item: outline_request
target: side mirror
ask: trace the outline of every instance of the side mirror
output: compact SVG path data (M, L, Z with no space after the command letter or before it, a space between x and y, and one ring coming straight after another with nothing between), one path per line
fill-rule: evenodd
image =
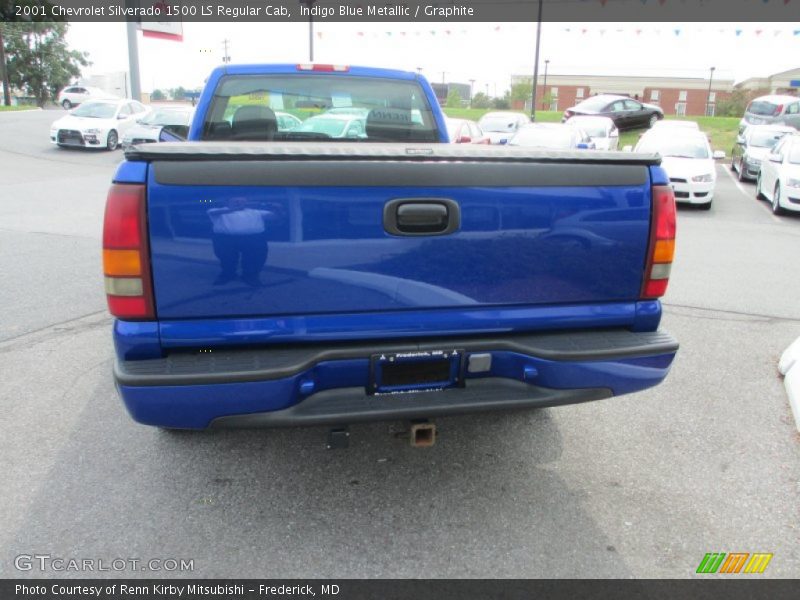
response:
M472 141L471 137L469 136L462 136L455 142L458 143L471 143Z
M736 142L737 145L744 145L745 140L744 139L742 136L738 136L740 137L737 137Z
M725 151L718 150L713 152L712 156L714 160L724 160L726 157Z
M618 130L615 129L610 132L609 137L613 138L617 138L619 137L619 133Z
M120 115L122 114L118 115L117 114L117 119L120 120L122 120L128 118L126 115Z
M627 152L629 153L633 151L633 146L631 145L625 145L622 150L623 152Z
M770 154L767 159L771 162L780 164L782 161L782 156L778 154Z

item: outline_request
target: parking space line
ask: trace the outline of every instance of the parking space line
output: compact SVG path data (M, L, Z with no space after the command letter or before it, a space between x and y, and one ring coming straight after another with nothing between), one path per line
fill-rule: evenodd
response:
M718 166L728 175L740 192L749 199L754 199L754 194L750 194L741 184L730 169L722 165ZM770 217L777 223L783 223L783 221L772 213L771 209L767 207L766 203L760 200L756 199L757 204L766 208Z

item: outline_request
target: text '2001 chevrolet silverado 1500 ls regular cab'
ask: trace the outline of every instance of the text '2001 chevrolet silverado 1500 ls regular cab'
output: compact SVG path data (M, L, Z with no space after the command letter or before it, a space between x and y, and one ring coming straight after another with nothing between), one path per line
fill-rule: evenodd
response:
M426 80L414 73L351 67L288 65L227 66L212 72L200 100L187 142L134 146L119 167L107 201L104 234L105 287L114 326L116 384L129 412L137 422L168 428L334 424L387 419L412 419L468 412L558 405L606 398L655 386L667 375L678 347L673 337L657 328L674 249L675 209L671 188L657 156L614 153L545 153L522 149L448 144L444 117ZM301 125L279 126L285 113L299 118Z

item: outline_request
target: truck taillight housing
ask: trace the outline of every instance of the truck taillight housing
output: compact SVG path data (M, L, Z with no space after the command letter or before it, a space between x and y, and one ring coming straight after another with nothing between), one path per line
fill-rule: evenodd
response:
M148 245L147 245L145 185L113 184L108 194L104 220L103 243L103 261L105 288L109 310L115 317L131 320L150 320L155 319Z
M667 289L675 247L676 221L676 209L674 193L670 186L653 186L652 193L652 210L649 245L641 293L641 299L655 299L664 295Z

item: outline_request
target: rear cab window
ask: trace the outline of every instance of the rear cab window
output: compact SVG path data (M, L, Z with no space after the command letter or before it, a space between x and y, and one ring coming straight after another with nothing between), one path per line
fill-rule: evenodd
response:
M414 142L435 142L439 140L438 128L423 90L417 82L375 77L309 74L227 75L220 79L203 123L201 140L255 141ZM285 126L286 119L297 118L300 123L290 127Z

